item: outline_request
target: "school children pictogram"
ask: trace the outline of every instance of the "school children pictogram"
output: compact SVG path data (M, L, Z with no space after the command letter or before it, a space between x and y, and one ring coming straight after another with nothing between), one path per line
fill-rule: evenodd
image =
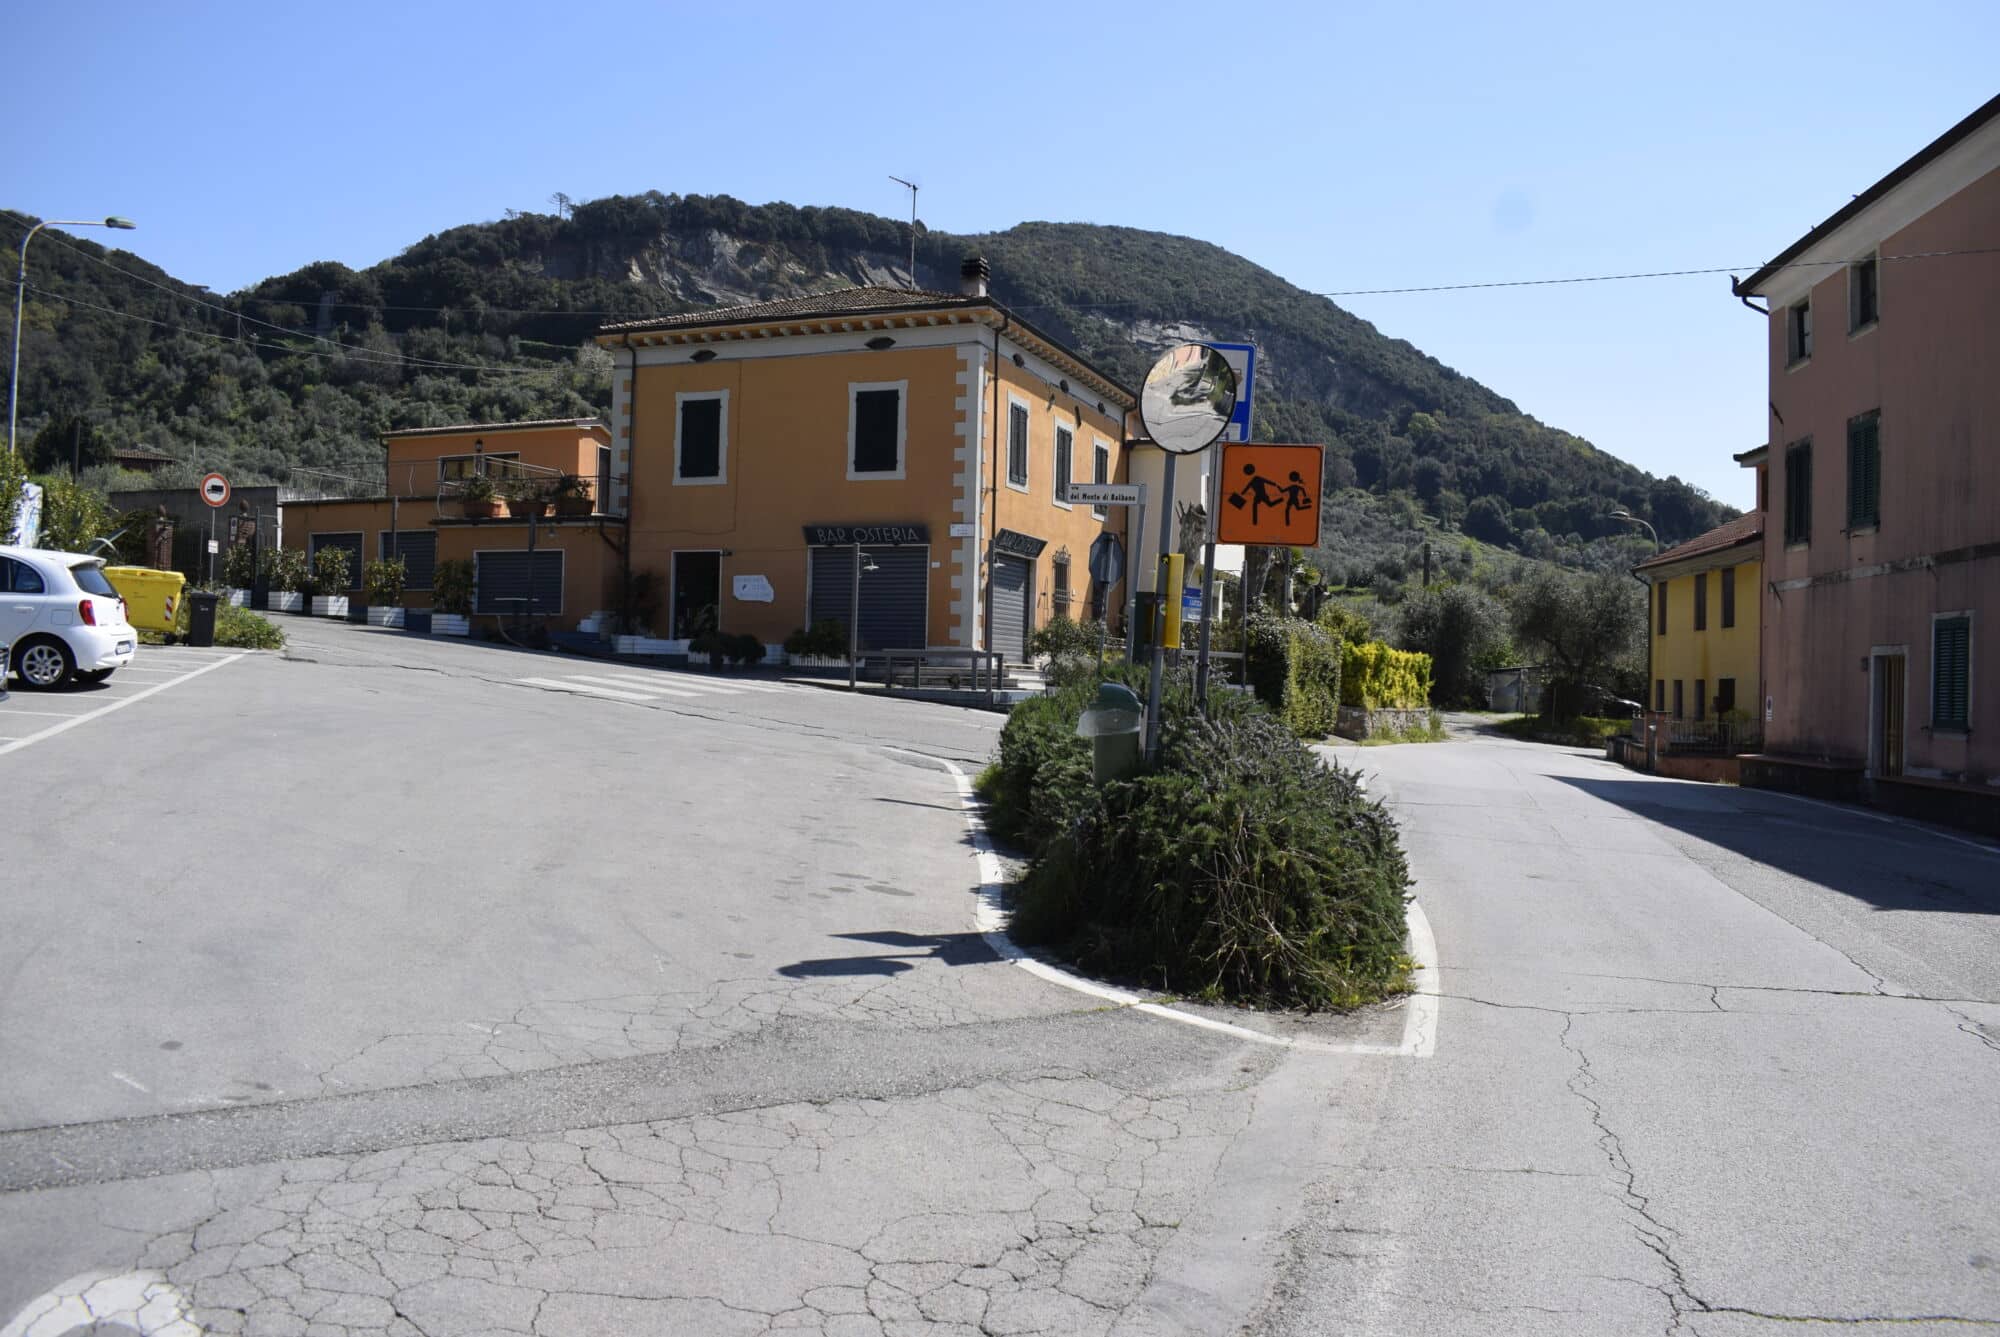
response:
M1223 503L1218 516L1218 542L1267 546L1312 546L1319 540L1323 447L1316 445L1279 445L1244 443L1223 446L1220 487Z

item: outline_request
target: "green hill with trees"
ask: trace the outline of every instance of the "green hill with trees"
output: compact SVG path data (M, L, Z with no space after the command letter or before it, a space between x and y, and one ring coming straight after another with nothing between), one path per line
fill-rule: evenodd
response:
M450 229L362 271L323 261L225 296L183 283L134 255L56 232L36 240L22 347L22 436L41 470L82 463L88 482L114 486L113 450L144 446L175 457L166 480L183 483L214 467L236 478L342 491L380 485L380 432L398 427L601 412L609 407L609 360L588 338L605 321L872 282L907 282L909 226L860 212L654 193L571 204ZM1730 513L1678 479L1658 479L1522 412L1506 398L1334 305L1212 244L1133 228L1027 222L1003 232L967 237L919 229L916 281L949 291L967 251L989 257L998 299L1133 383L1159 347L1189 336L1259 344L1258 436L1327 443L1329 487L1339 491L1316 562L1336 586L1400 583L1427 537L1443 570L1464 572L1499 551L1576 566L1621 565L1647 548L1608 513L1621 506L1652 521L1667 544L1710 528ZM0 240L11 247L28 221L0 213Z

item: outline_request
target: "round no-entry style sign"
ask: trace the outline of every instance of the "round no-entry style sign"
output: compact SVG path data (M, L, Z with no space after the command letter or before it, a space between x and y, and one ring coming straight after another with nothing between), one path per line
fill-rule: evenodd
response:
M227 504L231 495L230 485L221 474L211 472L202 479L200 486L202 498L210 507L219 508Z

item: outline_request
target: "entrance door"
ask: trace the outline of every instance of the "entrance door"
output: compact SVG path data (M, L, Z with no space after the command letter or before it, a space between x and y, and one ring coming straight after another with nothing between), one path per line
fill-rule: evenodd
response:
M1033 605L1033 565L1025 559L996 553L991 562L991 606L992 650L1003 653L1009 661L1027 663L1031 659L1028 644L1031 627L1030 611Z
M1906 657L1900 654L1874 656L1872 677L1875 687L1874 713L1876 733L1873 743L1873 773L1883 776L1900 776L1904 767Z
M719 630L719 582L721 555L718 551L682 551L673 553L672 628L670 639L691 639L708 631Z

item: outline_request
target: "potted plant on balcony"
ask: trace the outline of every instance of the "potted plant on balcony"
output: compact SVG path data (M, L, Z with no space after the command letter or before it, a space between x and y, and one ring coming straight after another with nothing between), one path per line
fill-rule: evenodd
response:
M366 617L368 626L398 628L404 625L404 610L402 604L406 575L406 562L398 557L368 562L364 569L364 585L367 601Z
M475 520L496 518L500 514L501 502L499 495L491 479L482 474L477 474L463 480L460 486L460 495L463 513L466 518Z
M474 586L474 570L471 561L462 559L447 559L436 562L433 578L434 606L431 622L432 635L469 636Z
M305 607L303 589L306 583L307 570L304 552L296 548L276 548L269 551L269 606L272 612L302 613Z
M572 473L562 473L549 485L548 494L556 515L565 518L581 518L591 516L595 510L591 481Z
M344 547L327 546L320 548L313 558L312 573L313 596L311 602L311 615L343 619L347 618L349 601L346 592L349 587L348 570L351 555Z
M531 478L520 478L508 482L502 490L510 515L520 518L539 518L547 515L550 503L548 485L540 480Z

